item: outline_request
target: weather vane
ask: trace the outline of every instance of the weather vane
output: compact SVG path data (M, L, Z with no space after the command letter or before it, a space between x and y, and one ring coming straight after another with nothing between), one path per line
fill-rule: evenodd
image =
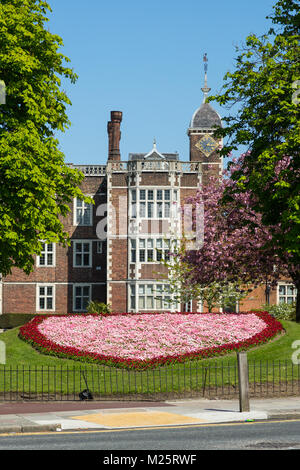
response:
M211 89L207 85L207 78L208 64L208 60L207 53L205 53L203 57L204 68L205 76L205 80L204 87L200 89L202 90L204 94L203 103L207 102L206 101L207 96Z

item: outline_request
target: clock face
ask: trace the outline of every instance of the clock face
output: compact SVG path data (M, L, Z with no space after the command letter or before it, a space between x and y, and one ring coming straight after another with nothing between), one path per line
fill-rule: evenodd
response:
M218 146L218 142L217 142L209 135L205 135L204 137L197 142L195 146L202 152L204 153L207 158Z

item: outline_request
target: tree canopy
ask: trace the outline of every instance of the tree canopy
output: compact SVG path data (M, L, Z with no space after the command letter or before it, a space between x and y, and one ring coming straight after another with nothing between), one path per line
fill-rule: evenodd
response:
M272 25L267 33L260 38L254 34L247 37L244 45L237 48L237 56L235 60L235 71L225 74L222 92L210 99L218 102L229 110L229 114L223 118L224 128L215 130L217 135L228 139L220 153L225 156L242 145L247 148L242 164L230 174L236 184L227 188L222 200L230 202L235 194L249 193L252 198L254 210L261 215L261 222L270 232L271 238L265 242L271 248L276 246L276 254L285 263L288 258L289 272L299 292L300 288L300 140L299 124L300 110L297 88L300 88L299 73L300 50L299 45L299 2L292 0L280 0L273 6L273 13L270 17ZM300 297L298 297L297 308L297 317L300 322ZM231 115L230 109L238 103L239 111Z
M61 37L46 30L47 14L51 9L47 2L40 0L1 0L0 9L0 77L6 86L6 102L0 105L0 272L4 275L10 274L12 267L18 267L28 273L32 270L34 260L33 255L41 251L41 243L53 242L64 243L68 242L68 234L64 231L62 219L69 211L69 205L74 197L85 198L78 186L83 178L82 174L66 165L55 132L64 131L70 126L66 107L72 103L61 88L61 77L75 83L77 76L67 64L70 60L58 51L63 44Z
M272 233L280 252L284 257L287 251L294 256L295 265L300 262L300 158L299 106L295 97L295 88L298 84L299 76L299 26L299 3L292 0L279 0L274 7L274 14L271 18L274 25L266 36L258 37L253 34L247 37L245 45L237 49L236 66L235 70L226 74L224 78L223 92L212 98L228 108L235 104L239 103L239 111L233 115L229 115L224 118L224 128L215 132L229 139L221 152L224 156L242 144L248 148L242 167L232 174L232 178L237 181L235 191L250 191L256 198L256 209L262 216L262 222L269 227L277 227ZM281 226L281 232L276 229Z

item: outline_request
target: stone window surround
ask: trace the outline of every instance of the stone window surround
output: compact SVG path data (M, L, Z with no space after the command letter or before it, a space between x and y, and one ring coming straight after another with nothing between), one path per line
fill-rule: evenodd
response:
M36 310L41 312L48 311L55 311L55 284L51 283L37 283L36 286ZM47 301L48 297L52 299L52 308L47 308ZM43 308L40 307L40 301L43 297L45 300L45 307ZM46 290L44 294L41 294L40 288L45 288ZM48 288L52 288L52 292L50 295L48 292Z
M93 240L89 240L75 239L77 240L72 240L73 252L73 267L76 268L91 268L92 266L92 248ZM77 245L80 245L78 244L84 245L88 245L89 249L88 251L84 251L84 247L82 246L81 250L79 251L76 250ZM88 264L84 264L84 257L85 253L87 256L88 254L89 260ZM77 255L81 255L82 259L81 263L77 265Z
M88 302L90 302L92 298L92 283L74 283L73 286L73 311L76 312L85 312L87 311L83 307L84 298L88 298ZM77 298L81 298L81 300L82 304L80 309L76 307L76 300ZM83 289L88 287L89 289L89 294L86 296ZM76 290L78 288L82 288L81 293L81 295L77 295Z
M36 263L37 267L42 267L40 268L47 267L55 267L56 265L56 244L54 243L43 243L44 247L44 248L41 253L41 255L37 256ZM44 252L45 259L45 263L43 264L41 264L41 256ZM48 255L52 255L52 262L49 263L48 260ZM49 250L49 245L52 245L52 251L50 248Z

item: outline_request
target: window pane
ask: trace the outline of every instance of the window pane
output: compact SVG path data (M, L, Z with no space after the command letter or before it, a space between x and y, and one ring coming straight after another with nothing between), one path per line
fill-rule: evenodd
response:
M54 265L53 264L53 256L50 252L50 255L48 252L47 258L47 262L48 266Z
M45 294L45 287L41 287L39 288L40 296L44 296Z
M84 262L84 266L89 266L90 262L90 258L89 254L84 254L84 258L83 256Z
M53 290L53 288L51 287L47 287L47 294L48 296L52 296Z
M164 192L165 200L168 200L169 202L170 198L170 190L165 190Z
M140 190L140 200L145 200L145 190Z
M145 307L145 298L143 297L139 297L139 309L144 309Z
M89 223L90 225L91 217L91 208L89 204L85 209L84 214L84 224L88 225Z
M285 303L285 297L279 297L279 302L280 304Z
M145 217L146 213L146 206L145 202L141 202L140 205L140 215L141 219L143 217Z
M287 295L292 295L293 297L294 293L294 289L293 286L287 286Z
M279 294L281 295L285 295L286 293L286 287L284 285L280 285L279 288Z
M76 214L76 222L79 226L80 225L83 223L83 218L82 209L77 209Z
M41 266L45 266L45 254L41 254L39 259L39 263Z
M75 262L76 266L81 266L82 264L82 255L80 254L76 254L76 257Z
M153 193L154 195L153 191L154 190L148 190L148 200L153 200Z
M139 255L140 262L144 262L145 260L145 250L140 250Z
M148 218L152 218L154 215L154 203L150 202L148 202Z
M136 250L131 250L131 262L134 263L136 262Z
M47 297L47 309L52 309L53 307L53 302L51 297Z
M130 287L131 295L134 296L135 294L135 285L131 285Z
M163 204L161 203L157 203L157 216L158 218L162 218L163 216Z
M147 258L148 262L149 262L153 261L153 250L148 250L147 253Z
M147 285L146 288L146 294L148 295L152 295L153 293L153 285Z
M81 297L76 297L75 302L75 306L76 310L81 310Z
M294 300L294 298L292 297L287 297L287 302L288 304L292 304Z
M154 308L154 301L153 297L148 296L147 299L147 309L151 309Z
M75 244L76 248L76 252L78 253L79 251L81 254L82 248L82 244L81 243L77 243Z
M89 296L90 292L90 286L84 286L83 289L83 295L85 296Z
M76 298L77 296L81 296L81 290L82 290L81 286L76 286L75 291Z
M140 239L139 242L139 247L141 248L145 248L146 246L146 244L145 239Z
M165 203L165 216L166 218L170 217L170 203Z
M90 245L87 243L85 243L84 246L84 251L85 253L89 253L90 249Z
M135 202L136 200L136 190L132 190L131 194L132 196L132 201Z
M82 304L83 302L82 308L83 306L83 310L87 310L87 309L89 302L89 297L83 297L83 301Z
M136 218L137 214L137 207L136 203L133 203L131 207L131 216L132 218Z
M148 239L147 242L147 247L149 248L153 248L153 239Z
M162 196L163 194L162 190L157 190L157 200L162 200Z
M40 298L39 303L39 307L41 310L45 309L45 298Z
M143 295L145 292L145 286L143 285L139 285L138 291L140 295Z

